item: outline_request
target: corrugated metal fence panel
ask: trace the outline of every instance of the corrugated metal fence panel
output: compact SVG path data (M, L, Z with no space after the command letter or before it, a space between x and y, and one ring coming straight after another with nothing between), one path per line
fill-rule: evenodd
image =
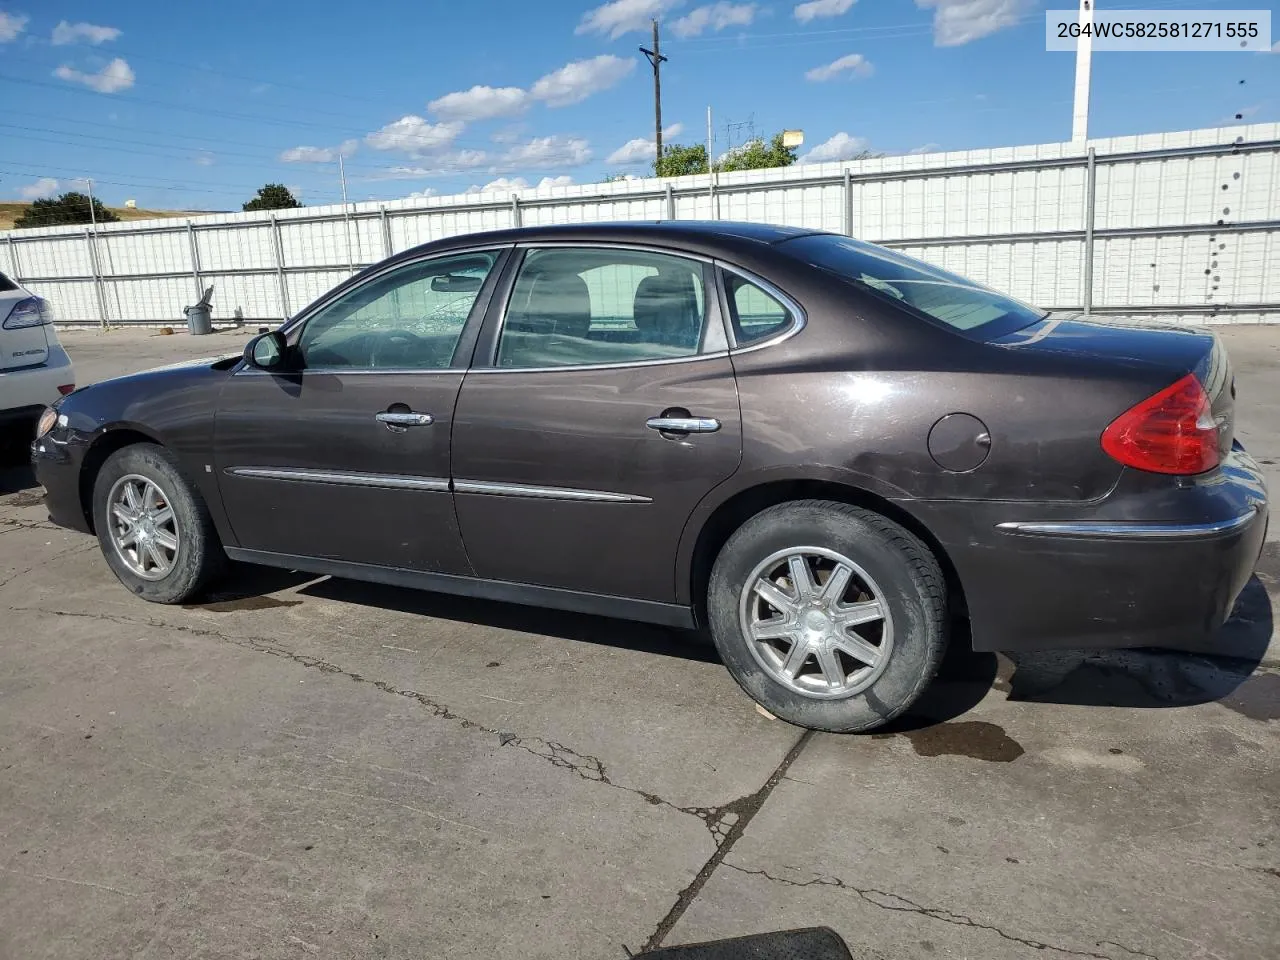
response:
M246 319L284 319L285 313L280 300L277 276L273 273L245 274L207 272L201 276L206 286L213 285L212 317L217 320L232 319L238 306Z
M191 252L187 233L184 228L181 232L166 232L147 235L121 235L104 232L96 239L100 267L103 274L191 273Z
M176 320L201 286L214 284L214 316L225 320L239 307L247 318L267 319L295 312L357 268L415 245L450 236L526 225L625 220L741 219L852 233L896 247L1040 305L1069 308L1083 303L1083 264L1088 186L1085 150L1069 143L890 157L718 175L545 187L517 192L493 192L311 208L193 217L190 222L111 223L100 227L95 241L108 320ZM1230 306L1280 305L1280 244L1272 227L1280 218L1280 123L1092 140L1097 157L1093 304L1110 310L1173 307L1210 312ZM0 233L0 263L21 279L37 278L65 320L98 320L101 312L86 228L74 226Z
M81 233L21 242L17 245L21 277L44 277L55 278L85 276L92 276L93 272L90 260L88 242L85 238L85 232Z
M296 313L345 279L350 275L349 270L342 268L337 270L311 271L286 274L286 281L289 297L290 315Z
M234 271L240 268L261 268L274 267L276 263L275 244L270 222L266 221L244 226L197 230L195 234L201 269L205 271Z
M114 321L143 321L185 324L182 307L195 302L194 281L189 277L157 278L103 281L103 293L107 308L108 318Z
M101 315L93 280L57 280L55 281L24 281L24 285L34 294L45 298L54 306L55 322L99 322Z

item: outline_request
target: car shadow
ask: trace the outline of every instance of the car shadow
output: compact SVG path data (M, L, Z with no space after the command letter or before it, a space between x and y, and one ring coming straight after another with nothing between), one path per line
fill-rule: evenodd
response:
M1254 675L1271 642L1274 628L1272 604L1265 586L1256 573L1246 585L1230 618L1199 651L1148 649L1074 650L1008 653L1014 668L1011 676L996 683L1007 692L1009 700L1105 707L1154 708L1186 707L1215 701L1254 719L1280 719L1280 677L1267 673Z
M16 431L6 431L0 434L0 496L31 489L38 486L29 458L28 440L24 434Z
M325 578L300 589L301 594L417 615L469 623L482 626L530 633L707 663L720 663L719 658L709 639L701 632L495 601L468 598L335 578Z

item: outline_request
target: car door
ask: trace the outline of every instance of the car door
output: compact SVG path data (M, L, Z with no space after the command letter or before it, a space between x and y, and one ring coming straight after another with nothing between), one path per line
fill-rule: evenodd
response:
M287 331L289 372L269 372L246 366L230 377L219 399L215 432L215 455L221 495L231 527L242 549L463 575L470 573L455 517L450 489L450 440L455 404L477 331L468 318L479 324L505 254L502 250L480 250L397 264L323 303Z
M741 427L736 385L710 263L675 254L621 247L548 245L525 248L490 311L455 413L453 469L456 508L466 550L477 575L486 578L651 601L675 601L675 557L681 532L696 503L737 469L741 456Z

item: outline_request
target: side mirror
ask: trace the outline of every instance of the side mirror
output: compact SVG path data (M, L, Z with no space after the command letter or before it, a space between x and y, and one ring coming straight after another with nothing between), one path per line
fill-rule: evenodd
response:
M256 368L266 370L279 369L283 364L287 347L284 335L276 330L253 338L245 345L244 358L246 363Z

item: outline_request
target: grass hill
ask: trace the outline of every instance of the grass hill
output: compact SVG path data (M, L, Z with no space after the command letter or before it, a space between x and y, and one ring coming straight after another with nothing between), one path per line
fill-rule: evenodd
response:
M130 221L199 215L205 211L183 211L151 210L135 208L112 208L107 208L123 221ZM30 205L22 202L0 202L0 230L12 229L15 220L21 216Z

